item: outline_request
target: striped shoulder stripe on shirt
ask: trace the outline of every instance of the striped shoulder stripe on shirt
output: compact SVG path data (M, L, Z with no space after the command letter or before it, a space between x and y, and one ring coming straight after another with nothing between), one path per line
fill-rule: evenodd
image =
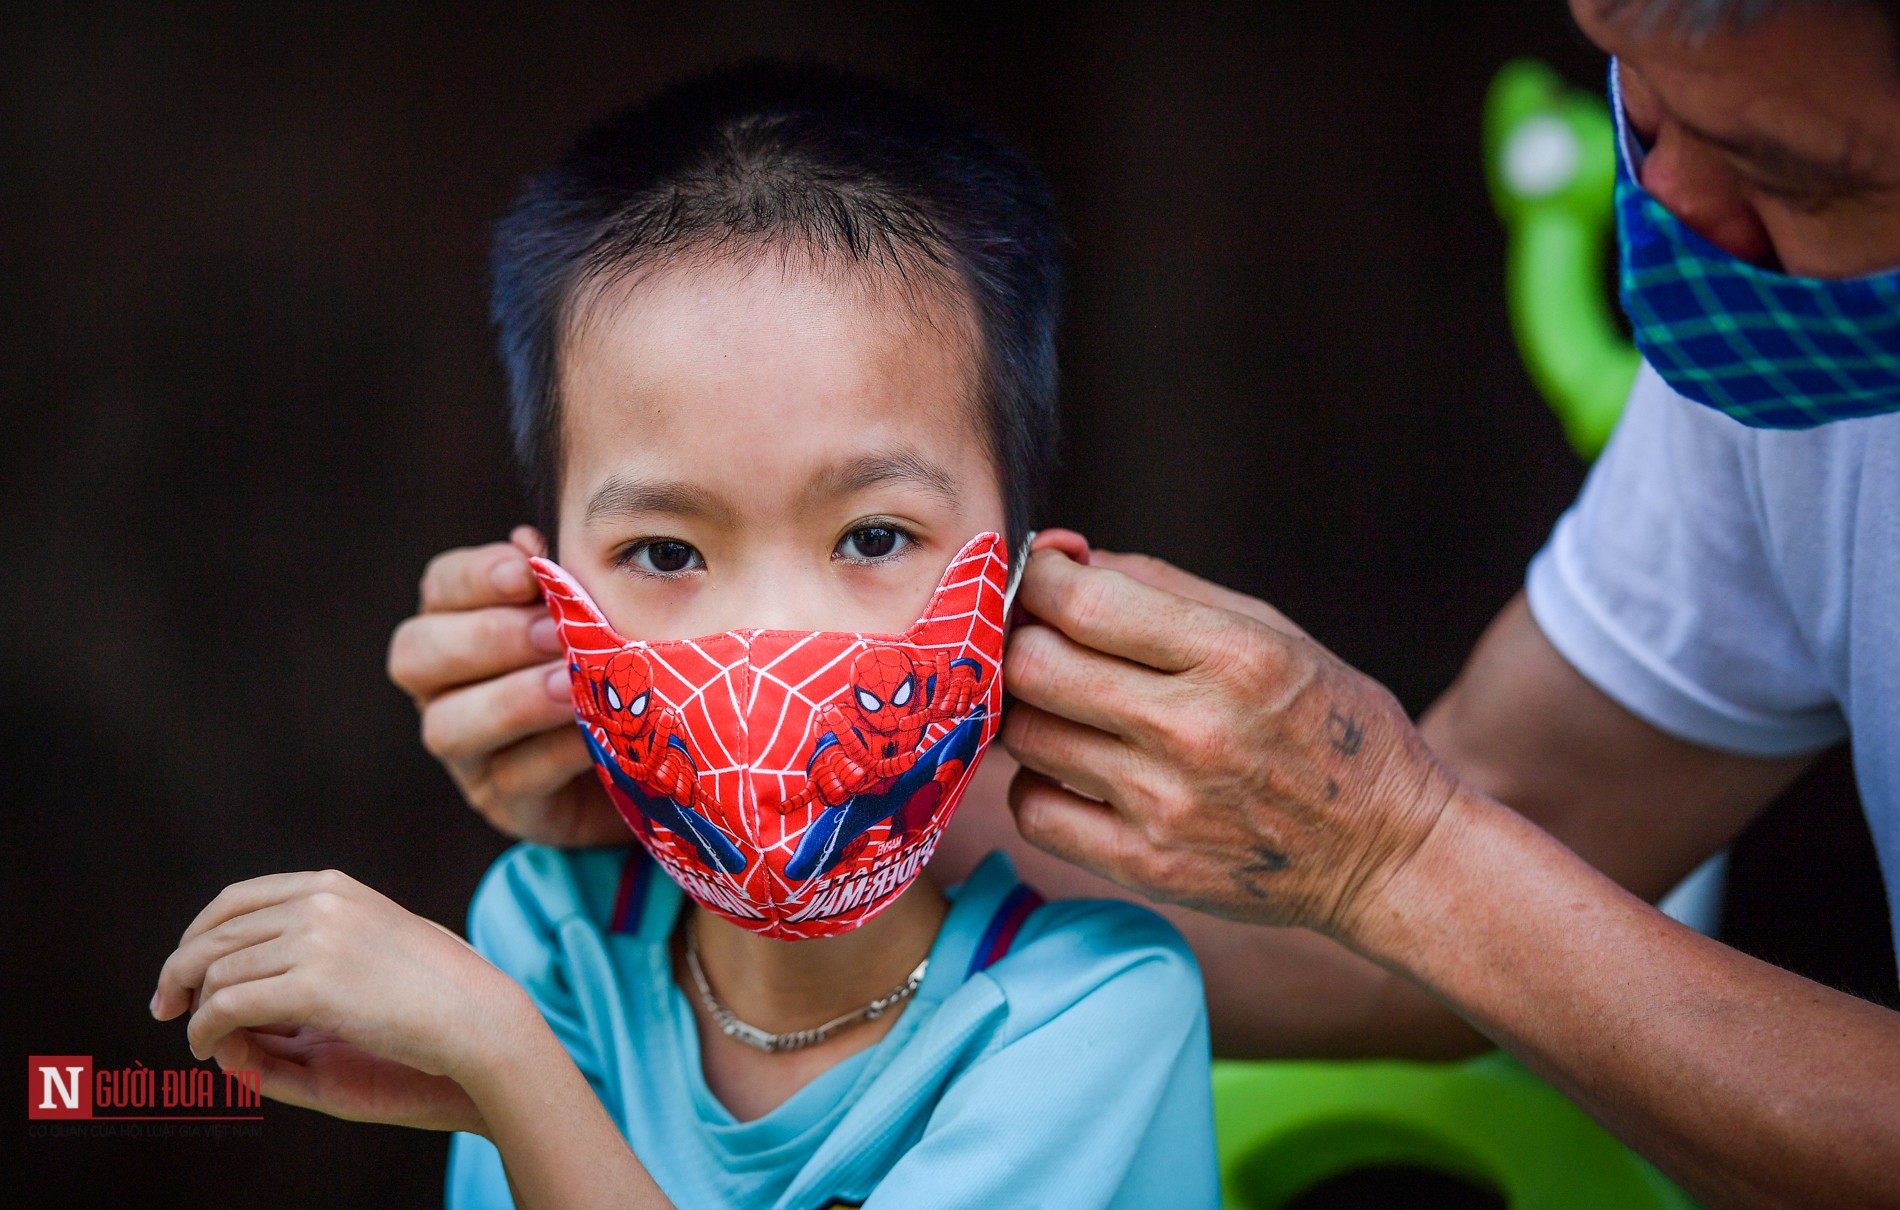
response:
M1004 899L993 916L979 941L966 974L966 979L988 968L1007 954L1017 934L1030 914L1045 902L1042 896L1031 887L1019 883Z
M647 886L654 863L648 859L643 848L636 845L631 847L623 865L609 922L609 932L637 934L645 903Z

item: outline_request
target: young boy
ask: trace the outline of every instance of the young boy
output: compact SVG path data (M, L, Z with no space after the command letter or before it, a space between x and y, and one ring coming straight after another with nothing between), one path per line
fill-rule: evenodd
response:
M166 1018L190 1009L193 1052L263 1071L265 1093L342 1116L452 1130L451 1206L1090 1206L1211 1205L1216 1198L1205 1012L1197 969L1180 937L1154 914L1122 902L1040 902L997 854L948 891L915 873L994 725L994 666L904 646L953 608L972 568L1022 550L1027 514L1053 460L1057 233L1045 188L1030 167L983 135L876 84L822 70L756 66L680 85L598 127L524 193L496 240L494 311L511 380L517 448L560 566L542 568L567 641L584 730L642 845L572 851L517 845L488 872L470 909L471 946L336 872L275 875L228 887L195 921L162 972L152 1011ZM732 649L748 678L767 641L852 652L832 662L851 690L785 733L804 744L771 790L754 757L718 758L764 734L665 691L675 655ZM876 870L875 901L808 896L856 866Z

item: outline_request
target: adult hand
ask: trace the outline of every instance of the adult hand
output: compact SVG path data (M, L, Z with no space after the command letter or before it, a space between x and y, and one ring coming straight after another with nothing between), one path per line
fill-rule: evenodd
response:
M445 766L468 802L494 827L510 835L552 845L572 846L625 841L630 833L593 773L583 737L575 725L568 678L555 625L539 599L526 559L545 552L545 542L534 528L518 527L508 542L451 550L433 558L422 576L418 613L398 626L391 639L387 661L390 679L412 697L421 713L423 745Z
M1031 842L1151 898L1255 923L1307 926L1351 942L1357 921L1428 835L1455 787L1388 692L1337 659L1266 604L1208 583L1157 560L1087 551L1078 562L1074 535L1036 542L1017 600L1030 618L1013 632L1003 666L1016 705L1003 722L1002 742L1024 767L1010 789L1019 827Z

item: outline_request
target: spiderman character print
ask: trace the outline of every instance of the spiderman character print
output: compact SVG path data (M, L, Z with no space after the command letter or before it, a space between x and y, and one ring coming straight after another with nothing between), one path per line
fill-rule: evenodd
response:
M603 784L642 844L695 901L748 929L787 940L836 935L862 924L895 899L920 874L999 725L1004 624L1014 584L1002 537L988 532L972 539L952 560L920 619L901 635L742 629L693 639L642 642L619 635L579 584L557 564L538 558L531 563L567 652L576 713Z

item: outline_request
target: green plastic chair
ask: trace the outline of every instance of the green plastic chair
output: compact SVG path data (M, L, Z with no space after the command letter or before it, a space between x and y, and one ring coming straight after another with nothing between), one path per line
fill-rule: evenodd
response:
M1275 1210L1327 1179L1373 1166L1408 1165L1442 1172L1497 1192L1513 1210L1694 1210L1698 1205L1657 1170L1593 1122L1580 1109L1502 1052L1459 1063L1373 1062L1216 1062L1213 1086L1224 1207L1228 1210Z
M1533 382L1559 417L1571 444L1587 462L1599 453L1619 417L1639 364L1639 353L1617 323L1614 293L1606 287L1613 230L1614 134L1609 109L1600 95L1567 88L1551 67L1522 58L1506 64L1492 82L1485 101L1482 138L1486 179L1494 206L1507 234L1506 296L1514 338Z

